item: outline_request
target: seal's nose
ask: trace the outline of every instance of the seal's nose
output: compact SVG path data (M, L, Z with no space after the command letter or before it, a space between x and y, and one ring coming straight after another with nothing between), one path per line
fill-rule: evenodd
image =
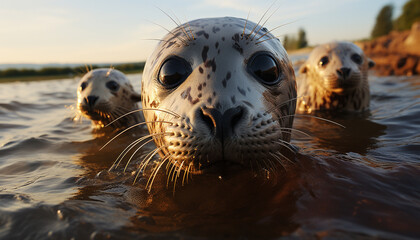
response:
M348 78L350 74L351 70L352 69L344 67L336 70L339 76L340 76L344 79Z
M202 107L199 115L201 119L209 128L213 135L223 143L224 140L230 137L234 134L236 127L237 129L238 124L244 115L244 109L241 105L227 110L222 114L218 109Z
M84 100L87 105L92 108L97 100L99 98L96 96L91 95L87 97L84 99Z

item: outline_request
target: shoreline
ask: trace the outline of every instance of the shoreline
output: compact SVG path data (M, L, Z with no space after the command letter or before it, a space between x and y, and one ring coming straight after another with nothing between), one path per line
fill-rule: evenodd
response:
M82 75L77 74L75 75L64 74L60 75L45 75L27 76L5 77L0 77L0 84L4 83L19 82L23 82L42 81L60 80L65 79L72 79L84 76ZM305 48L293 50L288 51L289 56L295 55L299 55L308 54L312 51L313 47L305 47ZM135 70L133 71L123 71L124 74L136 74L141 73L144 71Z
M66 79L73 79L84 76L82 75L71 75L65 74L63 75L55 75L35 76L30 76L14 77L10 77L0 78L0 84L4 83L19 82L24 82L43 81L59 80ZM126 74L133 74L142 73L142 71L127 71L123 73Z

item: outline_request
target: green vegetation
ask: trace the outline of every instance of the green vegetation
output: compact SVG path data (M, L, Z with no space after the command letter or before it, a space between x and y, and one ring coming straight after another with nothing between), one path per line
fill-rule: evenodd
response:
M371 37L374 38L386 35L393 30L401 31L410 29L413 23L420 21L420 0L408 0L403 7L403 10L400 16L393 21L392 19L393 11L393 6L389 4L384 6L380 11L377 16L375 25L372 30Z
M371 37L374 38L386 35L393 29L392 17L393 11L393 6L391 5L385 5L380 11L376 18L376 22L374 27L371 33Z
M301 28L298 32L298 36L297 37L293 36L285 35L283 41L283 45L286 50L294 50L304 48L308 46L308 44L306 36L306 32Z
M0 82L20 81L39 80L43 79L48 80L48 79L67 78L82 75L88 71L86 66L73 67L75 68L67 67L48 67L37 70L33 69L17 69L13 68L2 70L0 70ZM145 64L145 62L141 62L137 63L131 63L119 64L112 67L126 73L137 73L142 72ZM94 65L87 68L92 69L101 68L105 67L106 68L111 66L107 65Z
M413 23L419 21L420 21L420 1L418 0L410 0L403 6L403 10L401 16L398 17L394 22L394 29L399 31L406 30L410 29Z

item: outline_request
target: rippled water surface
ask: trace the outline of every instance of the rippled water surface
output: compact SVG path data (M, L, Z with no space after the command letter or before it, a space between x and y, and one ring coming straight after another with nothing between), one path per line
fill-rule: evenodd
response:
M116 133L108 132L92 132L89 121L73 122L77 79L22 83L0 83L0 239L203 239L242 238L247 239L342 238L419 239L420 233L420 77L389 77L379 78L371 76L371 112L361 114L333 115L319 115L342 124L345 128L306 116L296 116L295 128L307 132L310 137L297 133L293 137L293 143L300 148L296 165L280 175L276 180L255 178L245 172L221 180L216 176L194 176L185 186L177 185L174 194L172 181L166 188L166 175L158 175L150 194L144 189L147 179L141 179L133 185L133 172L142 157L153 149L152 145L142 150L124 172L123 167L107 172L121 151L133 140L146 134L145 128L128 132L101 151L98 150ZM140 75L129 75L139 92Z

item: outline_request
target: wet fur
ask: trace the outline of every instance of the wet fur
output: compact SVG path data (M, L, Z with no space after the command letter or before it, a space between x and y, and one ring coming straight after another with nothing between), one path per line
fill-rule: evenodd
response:
M223 163L227 166L236 165L257 171L276 173L291 160L284 156L294 152L289 142L296 102L296 86L294 73L286 52L278 40L262 26L243 19L228 17L222 18L198 19L179 26L164 37L146 63L142 81L142 104L144 109L164 109L173 112L145 111L144 114L150 133L158 147L142 160L141 170L150 163L153 156L159 154L162 160L156 165L149 180L152 182L157 173L167 162L168 180L180 177L188 179L189 173L200 174L206 172L215 164L219 164L218 159L229 159ZM206 126L198 118L198 109L202 107L215 108L222 112L239 105L246 109L245 115L233 137L223 145L210 134ZM270 52L276 58L285 77L281 82L273 86L265 86L246 72L246 63L253 54L261 51ZM193 71L183 83L176 88L168 90L163 88L156 79L161 65L169 56L180 56L191 64ZM180 175L182 170L184 175Z
M78 98L77 103L77 108L81 114L92 120L93 127L96 129L100 129L108 125L111 127L116 129L128 127L139 122L143 121L142 114L138 112L128 115L115 121L114 120L125 114L139 109L137 104L141 99L140 94L136 93L129 81L122 72L110 68L110 69L103 68L93 70L84 75L80 81L77 93ZM107 82L112 80L115 81L120 85L118 91L112 91L104 86ZM87 100L87 96L96 96L98 99L93 107L89 107ZM82 83L88 84L84 90L80 87Z
M335 42L319 46L313 50L308 59L299 70L299 74L297 78L298 92L298 111L303 112L311 112L319 110L340 111L361 111L366 110L369 106L370 98L368 78L368 69L374 65L373 61L366 57L361 49L352 43L348 42ZM344 79L337 74L337 70L343 67L351 69L351 73L348 79ZM364 58L362 64L357 64L350 59L355 52ZM326 67L319 66L319 61L324 56L328 56L330 60Z

